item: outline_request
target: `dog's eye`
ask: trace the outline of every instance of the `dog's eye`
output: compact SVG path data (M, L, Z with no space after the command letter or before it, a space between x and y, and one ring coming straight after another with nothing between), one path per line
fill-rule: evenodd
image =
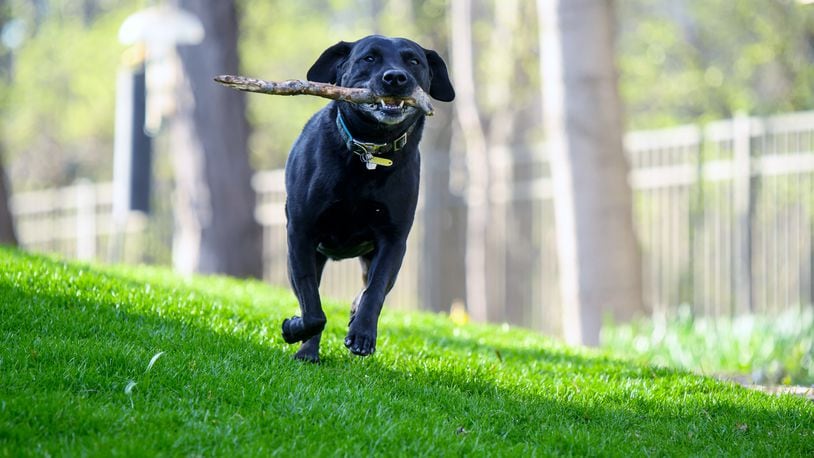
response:
M415 58L412 58L407 61L412 65L419 65L419 60Z
M368 55L364 57L363 60L367 62L373 62L375 61L375 57L372 55Z

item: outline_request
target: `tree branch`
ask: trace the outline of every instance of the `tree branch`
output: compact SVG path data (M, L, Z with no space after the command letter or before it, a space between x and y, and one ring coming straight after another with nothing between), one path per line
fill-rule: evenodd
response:
M379 103L384 102L390 105L394 105L403 101L407 105L421 109L426 115L430 116L434 113L428 96L419 86L409 97L382 97L365 88L350 88L324 83L300 80L288 80L277 82L232 75L221 75L214 78L216 82L231 88L243 91L277 95L311 95L336 100L341 100L357 104L368 103Z

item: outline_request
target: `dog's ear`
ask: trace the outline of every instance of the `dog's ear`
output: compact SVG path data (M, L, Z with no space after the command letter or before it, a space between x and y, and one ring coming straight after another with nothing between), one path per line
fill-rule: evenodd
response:
M446 65L442 58L433 50L424 49L430 71L430 88L429 95L434 98L440 101L449 102L453 100L455 96L455 92L450 81Z
M307 73L307 77L308 81L336 84L339 76L339 68L345 61L350 54L354 43L341 41L325 50L311 67Z

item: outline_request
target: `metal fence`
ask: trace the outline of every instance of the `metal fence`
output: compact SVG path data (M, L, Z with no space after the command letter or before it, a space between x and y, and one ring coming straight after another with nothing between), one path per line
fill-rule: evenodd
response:
M812 247L814 211L814 113L807 112L763 118L739 117L706 125L630 134L625 141L632 167L631 182L635 190L639 236L644 252L645 298L655 311L665 313L682 303L690 304L696 312L710 315L750 313L774 313L787 308L811 304L814 296L812 273L814 254Z
M130 263L166 264L170 263L172 222L167 216L169 208L166 204L158 206L159 218L151 219L140 213L133 213L125 224L117 227L113 218L113 184L108 182L100 183L81 181L70 186L13 194L10 202L19 241L22 247L32 251L58 254L66 258L85 260L97 260ZM161 195L167 188L161 186L156 194ZM117 249L116 240L122 240L122 249Z
M625 143L632 169L630 179L634 191L636 222L644 263L645 301L655 313L668 315L683 303L699 314L775 313L783 309L811 304L814 296L814 246L814 111L761 118L746 117L662 130L628 133ZM559 330L558 289L551 186L543 148L515 150L502 155L506 181L492 185L490 208L493 224L488 229L490 320L516 323L553 333ZM37 251L58 252L67 257L109 259L111 251L111 185L82 183L68 188L16 194L11 201L22 246ZM276 170L256 173L253 184L258 194L257 217L264 228L265 280L287 286L283 173ZM398 283L388 298L388 306L410 309L422 306L422 271L426 271L426 239L424 218L429 200L423 193ZM126 249L120 261L168 263L172 221L167 207L157 217L129 223ZM350 302L362 285L357 261L348 260L327 265L322 285L323 294ZM446 201L452 246L463 239L466 202L453 191ZM425 154L424 175L456 161L438 161ZM450 255L457 258L462 271L463 252L450 246ZM168 188L155 194L168 203Z

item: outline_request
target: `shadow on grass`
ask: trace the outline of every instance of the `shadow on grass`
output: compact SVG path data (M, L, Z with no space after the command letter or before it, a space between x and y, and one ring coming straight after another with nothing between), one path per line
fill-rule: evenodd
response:
M546 349L480 345L477 339L442 335L430 326L391 326L381 331L394 341L384 349L390 356L361 359L348 355L341 345L345 327L329 327L324 344L325 363L317 366L291 360L294 349L281 343L278 324L287 311L271 311L268 319L240 316L240 305L228 304L216 321L192 306L192 313L135 303L161 297L169 300L182 299L184 295L168 284L157 285L145 296L144 284L114 273L88 271L87 285L117 282L111 288L123 296L129 287L136 293L114 301L110 295L82 296L81 285L51 285L41 289L28 272L0 274L0 295L3 299L0 450L84 453L137 453L254 454L299 452L309 454L467 454L566 453L575 454L686 453L717 454L770 453L811 455L814 451L814 410L798 402L772 398L674 371L631 366L619 361L589 358ZM439 353L415 357L396 345L416 334ZM502 354L502 362L477 365L460 362L471 352L496 350ZM62 263L15 252L14 257L62 270ZM679 382L671 396L648 396L641 387L670 391L670 382ZM149 360L160 351L166 352L147 370ZM638 380L642 383L622 385L620 379ZM200 308L209 306L208 298L200 297Z

